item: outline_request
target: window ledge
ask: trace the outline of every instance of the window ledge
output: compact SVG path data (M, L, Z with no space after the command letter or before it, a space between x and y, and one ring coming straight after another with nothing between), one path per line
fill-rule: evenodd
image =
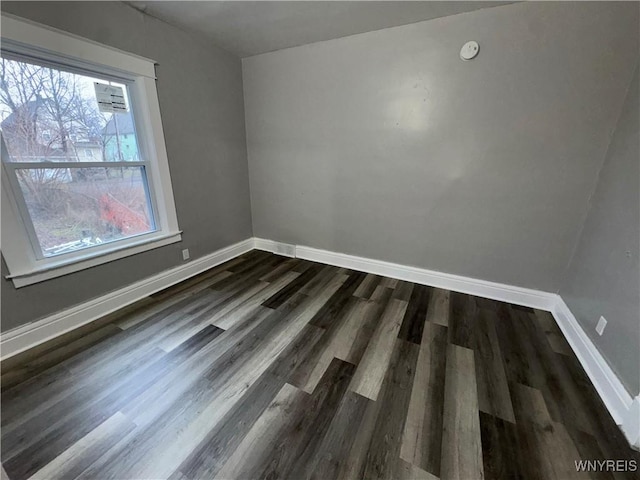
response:
M15 289L86 269L150 250L181 241L181 231L169 233L164 233L160 235L146 236L135 242L128 242L125 246L114 243L113 248L109 250L103 250L98 253L88 251L84 257L69 259L62 259L57 262L49 262L45 265L29 270L9 275L5 278L13 280Z

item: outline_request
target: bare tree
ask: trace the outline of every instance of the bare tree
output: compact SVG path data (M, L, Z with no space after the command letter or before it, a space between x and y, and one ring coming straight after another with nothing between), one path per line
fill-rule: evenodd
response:
M56 123L61 146L67 161L71 161L74 159L70 152L73 148L69 138L72 128L74 107L79 98L76 77L68 73L47 68L46 71L44 85L44 91L47 95L49 101L44 102L44 107Z
M70 161L76 158L69 136L73 128L74 116L81 98L75 76L69 73L23 62L2 58L0 62L0 103L5 119L3 123L3 134L12 157L19 161L29 161L46 159L55 157L57 152L62 151L65 160ZM34 207L41 211L58 211L65 210L66 204L61 186L69 179L70 171L66 169L23 169L16 172L22 189Z
M96 106L96 102L92 100L80 97L74 102L72 114L72 118L80 125L86 128L89 137L100 144L102 155L102 161L107 161L106 155L107 145L110 140L105 131L105 127L109 120L108 115L99 111Z
M5 114L11 114L12 119L10 131L5 132L6 141L13 147L11 151L16 153L21 161L25 157L37 155L37 140L38 106L43 88L43 79L44 73L41 67L13 61L2 58L0 65L0 101Z

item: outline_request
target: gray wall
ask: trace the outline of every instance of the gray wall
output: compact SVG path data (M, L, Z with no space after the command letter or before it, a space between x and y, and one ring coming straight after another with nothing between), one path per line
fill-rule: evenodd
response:
M640 149L640 104L638 67L630 86L618 125L609 147L596 189L590 201L590 207L583 231L560 291L562 297L587 333L632 394L640 392ZM603 336L598 336L594 328L601 314L609 321Z
M638 28L638 3L519 3L303 46L243 59L245 106L254 235L262 237L510 284L557 292L586 214L587 206L636 61ZM459 48L470 39L480 42L480 55L470 63L459 60Z
M143 14L119 2L3 2L2 10L65 30L123 50L157 60L158 91L179 224L184 233L182 242L59 278L16 290L11 282L2 279L2 330L6 330L101 295L182 263L180 249L189 248L193 259L252 236L246 151L241 62L238 58L224 51L206 46L178 29ZM3 260L2 276L8 274Z

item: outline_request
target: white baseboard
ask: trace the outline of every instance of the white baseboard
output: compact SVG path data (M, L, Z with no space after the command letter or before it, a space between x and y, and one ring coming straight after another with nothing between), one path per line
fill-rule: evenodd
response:
M1 361L95 320L177 283L178 283L247 252L254 248L254 239L250 238L179 266L163 272L102 296L39 320L5 332L0 335L0 343Z
M551 293L450 274L416 267L403 265L372 259L328 251L305 246L296 246L296 256L300 258L403 280L482 297L530 307L550 311L556 300L556 295Z
M640 451L640 394L634 398L633 402L623 419L621 427L625 435L629 442L636 450Z
M288 244L271 240L254 237L254 248L258 250L266 251L280 255L291 257L296 257L296 251L298 247L296 245Z
M561 330L614 420L620 427L631 445L640 449L640 395L634 399L625 387L581 326L562 298L557 295L557 302L552 311L554 317Z
M551 312L570 345L616 423L619 425L632 446L640 449L640 395L634 399L627 391L619 379L579 324L563 300L558 294L519 287L377 260L303 246L295 245L295 256L299 258L436 287ZM282 248L277 241L255 238L255 248L276 253Z
M275 253L277 246L280 242L275 241L266 239L253 237L254 248L258 250L270 252Z

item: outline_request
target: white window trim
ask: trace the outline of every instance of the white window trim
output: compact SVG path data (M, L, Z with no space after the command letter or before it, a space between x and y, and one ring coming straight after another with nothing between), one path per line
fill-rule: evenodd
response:
M181 233L178 224L161 119L155 80L155 61L124 52L68 33L3 13L1 19L2 48L10 53L56 63L123 78L129 81L137 130L142 133L140 146L153 166L146 172L153 190L152 196L156 210L157 231L55 257L37 258L17 204L11 192L11 187L3 166L1 206L2 222L2 251L10 273L7 278L11 278L17 288L71 273L173 243L181 241Z

